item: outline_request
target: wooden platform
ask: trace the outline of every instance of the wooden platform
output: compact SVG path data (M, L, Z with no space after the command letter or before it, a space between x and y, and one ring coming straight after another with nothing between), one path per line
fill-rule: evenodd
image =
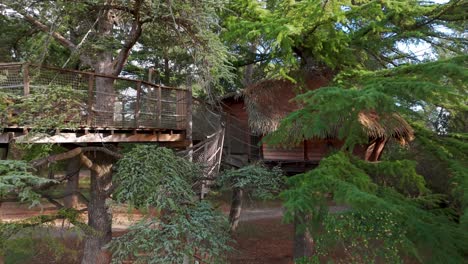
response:
M0 144L8 144L13 139L19 143L56 143L58 144L73 143L157 143L166 146L181 148L187 146L191 143L186 140L185 130L157 130L139 129L131 130L91 129L85 128L74 130L51 131L47 133L30 133L30 129L16 128L4 128L2 133L0 133Z
M183 147L190 144L191 137L187 135L188 128L191 124L191 90L174 87L170 87L124 77L108 76L100 74L21 63L0 63L0 93L7 95L10 103L6 111L10 119L4 120L0 125L0 144L8 144L13 138L16 142L39 143L120 143L154 142L173 147ZM39 120L45 117L63 117L56 120L65 120L64 125L70 124L73 129L63 128L59 130L53 127L40 134L30 127L35 127L35 123L25 123L17 124L16 116L27 110L14 107L25 98L51 93L52 94L58 89L64 89L65 93L72 94L73 100L66 98L52 99L57 101L57 107L33 115L33 119ZM61 107L68 104L72 101L73 114L63 113ZM73 116L70 121L68 116Z

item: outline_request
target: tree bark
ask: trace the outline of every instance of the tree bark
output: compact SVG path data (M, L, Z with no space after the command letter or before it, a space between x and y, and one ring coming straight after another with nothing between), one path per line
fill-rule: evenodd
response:
M170 84L170 73L169 60L166 55L164 58L164 80L163 84L167 86L171 85Z
M93 230L93 234L87 234L84 247L84 254L81 264L108 264L110 261L110 253L103 249L104 246L111 241L112 235L112 216L110 211L106 202L108 195L107 191L111 185L112 177L112 166L115 159L105 153L97 152L95 155L93 167L91 171L91 185L90 200L88 206L88 224Z
M240 188L234 188L233 190L231 206L229 218L230 224L230 231L233 232L236 230L239 224L240 217L242 206L243 190Z
M67 193L71 193L72 194L66 197L65 196L64 203L65 207L70 208L77 208L79 204L79 198L77 192L79 188L79 177L81 165L81 162L79 157L75 157L71 159L70 159L67 165L66 174L68 177L68 179L66 183L66 188L65 192Z
M96 77L95 80L96 93L94 106L96 113L96 125L101 126L113 126L114 108L115 100L114 79L101 77ZM109 75L113 75L117 76L120 72L114 72L114 65L113 61L112 50L103 50L97 54L95 63L94 64L95 72L99 74ZM113 16L111 11L107 10L101 17L98 24L98 32L101 38L112 37L113 21Z
M254 69L255 63L251 63L247 65L246 64L245 69L243 83L244 86L248 86L252 84L253 84L254 80L253 79ZM252 54L256 54L257 46L257 41L255 41L249 44L249 50ZM252 60L255 61L255 58Z
M305 258L312 257L313 253L313 240L310 233L310 230L301 228L299 228L301 224L303 224L305 217L306 216L297 212L294 219L294 260L298 260L305 257Z

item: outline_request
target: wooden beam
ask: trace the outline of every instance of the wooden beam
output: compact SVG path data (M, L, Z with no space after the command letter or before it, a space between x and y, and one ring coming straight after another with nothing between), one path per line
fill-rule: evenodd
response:
M192 146L193 148L192 127L193 123L192 116L193 109L192 108L192 88L190 76L187 81L187 85L186 100L185 99L186 105L187 103L185 110L186 108L186 128L185 126L186 132L186 140L190 142L188 148L190 149L188 154L189 160L192 161L193 159L193 150L191 150Z
M41 136L26 138L24 136L20 136L16 138L16 142L21 143L125 143L152 142L184 142L182 145L186 145L185 138L183 134L162 134L158 135L150 134L116 133L112 134L102 133L91 133L83 135L80 135L76 133L62 133L52 136Z
M89 75L88 84L88 96L87 109L88 113L87 118L87 123L88 127L91 127L92 126L92 122L94 117L93 112L94 91L94 82L95 80L94 75Z
M0 144L6 144L10 143L12 136L12 134L10 133L0 133Z
M160 128L161 128L162 124L162 90L161 86L158 86L157 89L158 89L157 102L157 127Z
M24 92L24 96L28 96L30 93L30 86L29 69L29 63L25 63L23 66L23 78Z
M136 85L137 95L135 109L134 118L135 124L135 128L138 128L139 126L139 121L138 123L140 113L140 109L141 91L141 86L142 82L140 81L138 81ZM123 105L122 108L124 107Z

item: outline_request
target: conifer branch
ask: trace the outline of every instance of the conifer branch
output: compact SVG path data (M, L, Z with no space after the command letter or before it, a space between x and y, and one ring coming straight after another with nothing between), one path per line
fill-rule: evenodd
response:
M50 156L32 161L31 164L34 167L39 167L47 164L52 163L59 161L70 159L84 153L85 152L94 151L98 151L103 152L118 159L123 157L122 156L122 155L107 148L103 147L78 147L76 148L66 152ZM85 166L94 166L88 162L85 161Z
M38 19L27 13L26 11L10 7L6 5L5 6L12 9L23 17L25 21L29 23L35 28L41 31L51 35L56 41L66 48L73 52L75 52L79 47L70 40L58 32L56 31L51 32L51 28L43 23ZM83 54L80 54L80 58L84 64L91 65L92 63L91 58Z
M142 23L140 15L140 11L142 3L142 0L136 0L134 6L133 13L132 11L133 16L133 20L132 24L131 29L122 47L113 63L113 74L118 75L122 70L129 56L130 52L132 48L140 37L142 33Z

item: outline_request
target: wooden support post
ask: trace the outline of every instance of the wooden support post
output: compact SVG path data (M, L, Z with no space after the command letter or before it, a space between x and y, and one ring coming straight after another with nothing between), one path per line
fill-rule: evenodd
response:
M185 100L187 104L186 111L186 141L188 141L189 145L188 147L190 150L188 154L189 160L192 161L193 157L193 153L192 146L193 148L192 129L192 86L190 77L188 77L187 84L186 100Z
M229 114L226 114L226 122L225 129L226 127L225 134L226 138L227 136L227 148L226 155L227 153L227 158L230 158L231 156L232 149L231 145L232 133L232 124L230 119L231 119Z
M141 90L141 81L139 81L138 80L136 89L137 91L137 95L135 109L135 114L134 112L135 118L134 117L135 122L135 128L137 128L139 127L139 123L138 121L140 113L140 108Z
M150 69L149 67L148 78L148 82L150 83L154 83L153 80L154 69L152 66Z
M158 128L162 128L162 89L160 85L158 87L157 104L157 113L158 117L157 122L157 126Z
M0 160L6 160L8 156L9 144L0 144Z
M23 66L23 78L24 92L24 96L28 96L30 93L30 86L29 69L29 63L25 63Z
M87 109L88 113L87 118L87 126L90 127L92 126L93 118L93 110L94 86L95 76L93 75L89 75L88 84L88 96Z
M306 161L308 160L308 151L307 144L307 140L304 140L303 143L303 160Z
M220 133L221 141L220 145L219 146L221 151L220 151L218 159L218 165L217 163L218 168L218 172L219 171L221 164L222 157L224 146L225 134L226 130L224 125L222 125L222 129Z

